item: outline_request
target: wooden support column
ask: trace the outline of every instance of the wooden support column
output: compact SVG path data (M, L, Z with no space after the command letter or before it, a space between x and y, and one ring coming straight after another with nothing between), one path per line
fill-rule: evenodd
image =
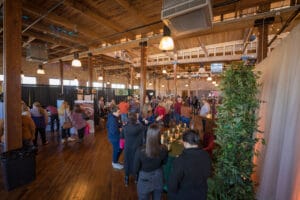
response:
M22 0L4 0L3 19L3 62L4 84L3 90L4 94L4 151L8 151L22 147L22 130L21 107L21 77L20 79L22 60L22 42L21 38L22 18Z
M158 94L157 92L156 96L160 96L160 92L162 85L161 87L161 82L159 77L158 79Z
M156 69L154 69L153 80L153 88L155 92L157 91L156 84L156 78L157 76Z
M263 59L267 57L268 47L268 24L263 24L258 26L258 32L259 34L258 39L257 56L257 62L260 63Z
M92 86L93 80L93 70L92 59L92 55L90 52L88 55L88 69L89 73L88 82L88 87L92 87L93 85Z
M59 64L60 74L60 80L61 94L62 96L64 93L63 82L64 78L63 73L64 69L63 71L63 61L61 60L59 60Z
M258 39L257 56L257 63L261 62L263 59L267 57L268 49L268 24L265 19L262 19L262 23L259 25L258 26ZM268 12L270 9L270 3L266 3L259 6L259 11L262 12Z
M133 89L133 85L134 73L134 68L132 65L130 68L130 89Z
M166 79L167 83L167 95L171 94L170 93L170 88L169 79Z
M147 42L145 41L140 43L141 49L141 61L140 82L140 108L143 108L144 102L145 104L146 90L146 69L147 49Z
M174 75L174 94L176 98L177 95L177 61L175 61L173 65Z
M104 67L102 67L102 72L103 80L102 89L104 93L104 88L105 80L106 80Z

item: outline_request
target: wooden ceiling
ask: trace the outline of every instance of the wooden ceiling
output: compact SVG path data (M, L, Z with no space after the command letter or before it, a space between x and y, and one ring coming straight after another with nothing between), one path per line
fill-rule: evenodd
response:
M158 46L162 33L163 24L161 18L162 0L46 0L23 0L23 31L22 36L24 49L28 44L35 43L42 43L47 45L49 62L56 62L60 59L67 61L71 60L74 52L79 52L84 64L88 54L92 52L95 65L95 67L104 66L123 65L129 62L120 61L117 56L113 56L119 51L124 53L131 58L135 58L140 56L139 42L141 38L148 39L148 55L161 53ZM214 21L213 28L206 31L199 32L175 38L175 42L176 50L178 50L244 39L246 33L249 29L254 27L254 19L266 17L272 7L278 8L295 4L296 0L212 0ZM272 29L270 29L270 34L275 34L285 23L298 6L294 6L295 8L278 13L274 12L269 16L275 16L275 21ZM262 16L250 14L254 11L256 14L263 13ZM291 29L293 25L288 27L285 31ZM298 24L299 17L295 20ZM257 30L253 29L254 34Z

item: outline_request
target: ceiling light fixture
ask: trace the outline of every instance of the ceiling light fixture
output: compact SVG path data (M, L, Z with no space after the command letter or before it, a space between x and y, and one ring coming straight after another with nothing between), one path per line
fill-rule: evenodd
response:
M98 78L99 81L103 81L103 76L99 75Z
M43 68L42 64L39 64L37 71L37 74L45 74L45 70Z
M72 66L75 67L81 67L82 65L80 60L79 59L79 54L78 53L74 53L74 59L72 61Z
M163 69L162 72L164 74L168 73L167 72L166 69Z
M163 30L163 36L161 40L160 39L159 49L164 51L173 50L174 48L174 42L171 36L171 32L169 28L168 27L164 25Z
M215 86L216 82L217 81L212 81L212 85L213 83Z
M24 78L25 76L23 71L21 69L21 78Z
M209 75L207 78L207 81L212 81L212 78L210 74Z
M77 76L76 78L75 76L74 81L77 81L78 82Z

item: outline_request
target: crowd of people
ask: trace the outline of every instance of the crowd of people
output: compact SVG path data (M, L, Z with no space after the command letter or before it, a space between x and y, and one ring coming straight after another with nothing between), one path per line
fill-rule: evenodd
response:
M188 127L192 126L191 122L194 114L199 114L204 119L210 112L210 107L208 101L203 98L201 108L196 108L185 99L178 97L176 99L170 98L154 98L150 101L146 98L145 103L141 109L137 98L131 97L123 100L117 105L108 103L106 108L108 113L106 126L108 134L108 139L112 146L112 168L119 170L124 169L124 180L125 186L128 186L131 176L137 184L137 192L140 200L153 199L160 199L163 191L164 185L168 185L168 195L169 199L206 199L207 185L207 179L210 175L211 171L211 160L214 137L212 133L205 134L204 139L205 148L200 148L200 134L192 129L189 129L183 133L182 142L184 149L182 153L173 163L172 169L168 181L164 180L163 171L163 166L168 162L168 150L166 146L160 143L160 139L163 129L170 127L179 123L184 123ZM102 97L99 101L99 110L104 110L104 102ZM124 152L124 165L118 161L122 152Z
M124 169L124 182L125 186L129 185L131 178L137 183L137 192L140 200L152 198L153 199L160 199L163 191L164 185L167 185L168 191L168 197L171 199L206 199L207 185L206 181L210 174L212 150L214 146L214 138L212 132L204 135L204 148L200 148L200 137L199 133L193 130L193 114L198 114L202 117L203 131L205 132L205 116L210 113L210 104L203 98L201 107L196 97L192 101L178 97L175 99L170 97L146 99L142 108L136 97L130 97L123 100L117 104L113 101L106 105L103 97L100 96L96 112L99 114L101 122L105 117L108 139L112 146L112 168L119 170ZM39 136L42 145L47 145L46 130L48 123L48 115L50 118L50 131L61 133L61 144L68 142L72 142L76 140L80 143L83 141L88 117L79 104L75 104L72 111L68 102L64 101L58 109L52 105L43 108L39 102L34 102L31 109L22 100L21 105L23 146L28 147L33 146L37 149ZM184 149L182 153L173 163L171 172L168 180L164 180L163 171L163 166L168 162L168 150L166 146L160 143L160 138L162 133L162 129L171 127L180 123L184 123L189 129L183 133L182 142ZM76 128L78 138L73 137L69 132L72 127ZM124 164L119 163L120 155L124 152ZM0 130L2 124L0 120Z

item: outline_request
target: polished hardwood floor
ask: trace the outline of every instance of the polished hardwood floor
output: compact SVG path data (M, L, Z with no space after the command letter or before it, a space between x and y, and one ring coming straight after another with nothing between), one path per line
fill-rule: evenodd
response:
M39 151L36 157L36 180L31 183L8 192L4 190L4 186L2 172L0 172L0 199L3 200L40 200L71 200L137 200L136 186L131 179L128 187L124 187L124 174L123 170L114 170L111 165L112 147L108 141L106 131L102 129L93 134L85 136L83 143L69 142L65 144L61 144L60 140L57 133L47 133L49 144L45 146L39 146ZM166 194L163 194L163 199L166 199ZM196 120L199 127L200 120ZM124 159L121 156L121 161Z

